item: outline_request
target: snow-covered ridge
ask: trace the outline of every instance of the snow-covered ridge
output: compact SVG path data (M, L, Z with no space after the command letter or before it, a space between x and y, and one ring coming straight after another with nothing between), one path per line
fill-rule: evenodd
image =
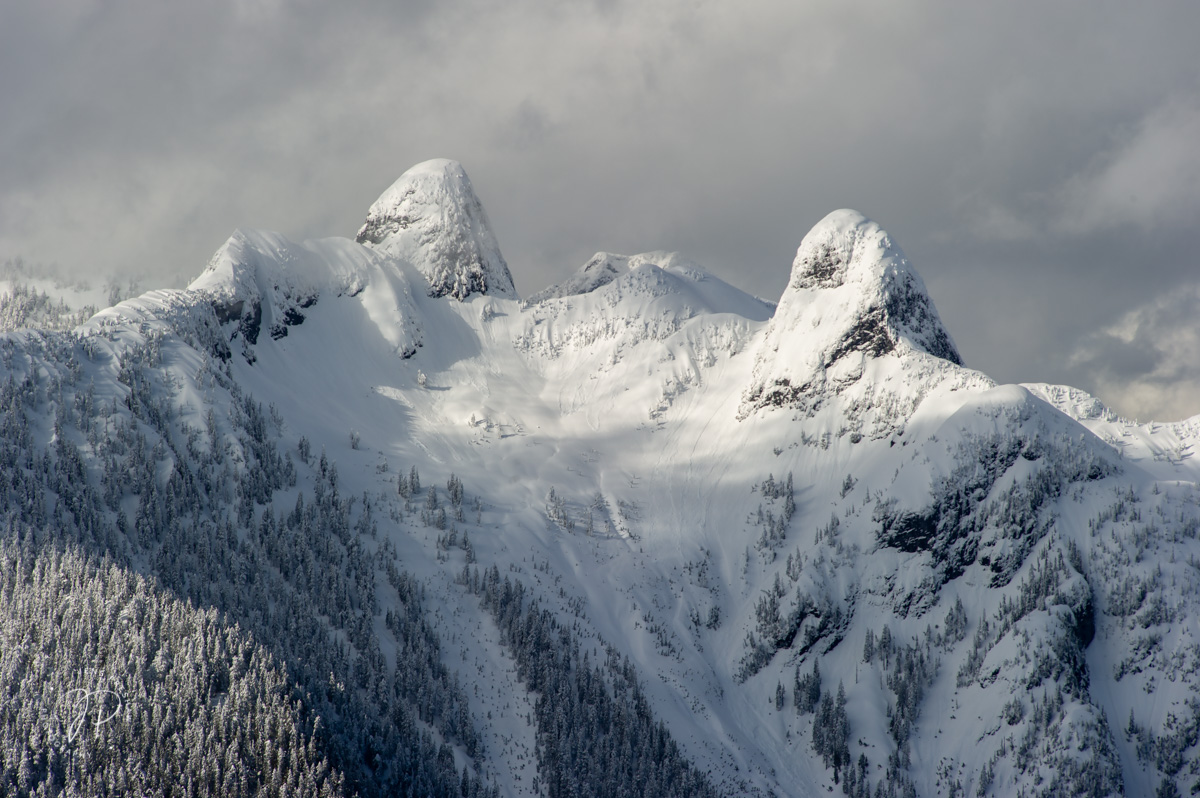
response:
M358 297L383 334L402 357L410 357L423 342L413 287L424 281L403 262L380 255L347 239L332 238L296 243L277 233L239 229L216 253L203 273L187 289L209 299L221 323L231 327L230 338L241 340L243 355L253 361L253 349L264 335L276 340L286 337L290 328L303 323L312 307L323 298Z
M692 321L718 324L727 316L758 323L768 320L772 306L733 287L675 253L655 252L631 256L598 253L575 276L532 297L524 303L526 320L515 342L518 349L556 358L564 351L589 347L599 341L613 341L613 357L619 358L622 352L644 340L664 340Z
M541 290L527 298L526 304L532 305L551 299L590 293L612 282L631 268L631 262L636 258L643 258L647 256L636 256L630 257L604 252L598 252L574 274L565 280Z
M760 332L774 308L723 281L676 253L654 252L631 256L600 253L572 278L526 301L510 324L512 349L523 356L530 367L553 378L559 411L569 414L584 409L596 420L632 405L642 420L658 420L682 394L704 383L707 371L744 351ZM597 273L606 279L588 282Z
M1200 416L1173 422L1140 422L1122 417L1098 399L1085 391L1069 386L1040 383L1030 383L1024 385L1032 394L1078 422L1116 450L1124 458L1137 463L1160 479L1200 478L1200 463L1193 458L1200 443Z
M692 263L676 252L655 251L628 256L599 251L576 272L567 279L539 291L525 300L527 306L538 304L549 300L581 295L593 292L619 279L628 272L634 271L644 266L652 266L694 282L714 278L697 265Z
M437 159L418 164L407 171L372 204L356 241L381 253L406 260L414 265L428 280L430 297L450 296L462 300L475 293L516 299L517 295L511 276L485 212L464 169L457 161Z

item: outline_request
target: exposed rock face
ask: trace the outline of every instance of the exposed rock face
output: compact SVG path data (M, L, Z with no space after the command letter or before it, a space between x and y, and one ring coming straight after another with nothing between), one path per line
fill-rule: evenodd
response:
M854 210L839 210L828 215L805 237L798 250L788 286L781 299L756 360L754 379L743 400L742 416L766 407L816 407L827 393L839 394L861 378L869 362L886 357L930 356L961 366L961 357L943 325L920 277L884 230Z
M437 159L421 163L406 171L370 208L365 222L355 238L358 242L381 253L407 260L428 279L430 297L451 296L461 301L473 294L518 298L511 276L485 212L462 166L457 161Z

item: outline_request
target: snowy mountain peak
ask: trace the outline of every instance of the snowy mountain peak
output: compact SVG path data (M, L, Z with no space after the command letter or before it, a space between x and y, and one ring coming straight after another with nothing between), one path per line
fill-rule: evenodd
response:
M355 240L384 254L407 260L419 269L429 282L429 294L436 297L450 295L461 301L474 293L516 298L517 294L509 271L485 212L462 165L453 160L435 159L418 164L407 171L373 203Z
M961 357L942 323L922 281L887 232L855 210L837 210L825 217L802 240L792 267L790 280L767 332L756 363L754 381L743 402L743 415L768 406L819 406L820 396L830 390L838 394L859 380L869 362L886 356L927 355L961 366Z
M616 280L630 268L630 257L604 252L598 252L570 277L538 292L528 298L527 303L531 305L540 303L547 300L590 293Z
M962 361L951 338L944 328L922 280L890 237L880 226L856 211L844 209L830 213L805 236L794 259L789 287L781 301L780 309L802 311L811 305L833 305L859 312L855 314L837 313L841 321L853 323L840 347L827 354L831 362L850 351L864 351L876 356L892 351L903 341L912 347L960 365ZM822 314L822 318L829 319L832 314Z

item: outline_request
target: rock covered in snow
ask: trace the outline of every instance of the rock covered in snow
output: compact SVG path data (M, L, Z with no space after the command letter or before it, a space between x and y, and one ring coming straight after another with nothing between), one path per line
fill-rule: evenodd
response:
M743 415L763 407L803 405L806 396L823 392L831 384L837 393L860 378L868 361L885 357L924 354L961 366L961 357L943 325L919 275L911 267L901 250L881 227L854 210L840 210L829 214L807 234L799 247L788 284L769 327L755 364L754 380L743 401Z
M311 308L323 297L370 295L365 303L384 336L402 357L410 357L423 342L411 285L418 277L400 264L345 239L333 238L295 243L277 233L240 229L215 253L204 272L188 288L208 297L222 325L234 325L230 339L241 338L243 355L252 363L255 359L252 349L266 332L274 341L288 336L289 329L304 322ZM380 317L385 307L387 318Z
M616 280L630 268L630 257L604 252L598 252L572 276L561 282L550 286L530 296L526 303L530 305L537 304L547 300L590 293Z
M449 295L461 301L476 293L516 299L517 295L511 276L485 212L462 165L453 160L435 159L418 164L407 171L372 204L356 241L381 253L410 261L429 281L429 295L436 297Z
M750 330L769 320L773 305L739 290L675 252L656 251L630 256L599 252L570 278L540 291L524 302L522 331L513 341L518 349L536 358L556 358L568 352L577 359L585 349L602 362L594 367L603 372L647 341L664 342L679 334L701 348L700 360L711 361L719 352L727 356L741 349ZM681 353L661 354L673 359Z
M662 267L668 263L679 259L677 253L666 253L658 252L627 256L604 252L598 252L576 272L565 280L541 290L528 298L527 305L534 305L548 300L591 293L611 283L630 271L646 263Z

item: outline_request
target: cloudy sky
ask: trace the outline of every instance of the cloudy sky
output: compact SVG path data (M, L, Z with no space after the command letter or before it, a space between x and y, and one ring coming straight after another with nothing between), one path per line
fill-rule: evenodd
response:
M545 0L358 2L247 0L165 3L154 0L0 1L0 255L71 273L140 275L143 287L187 284L236 226L269 228L297 238L354 234L371 202L408 166L434 156L461 160L483 199L522 294L527 295L576 269L595 251L679 250L729 281L763 297L778 298L800 239L828 210L853 206L888 228L923 277L967 362L1001 381L1053 381L1084 387L1127 415L1166 420L1200 414L1200 58L1196 57L1200 2L946 2L614 0L569 4Z

